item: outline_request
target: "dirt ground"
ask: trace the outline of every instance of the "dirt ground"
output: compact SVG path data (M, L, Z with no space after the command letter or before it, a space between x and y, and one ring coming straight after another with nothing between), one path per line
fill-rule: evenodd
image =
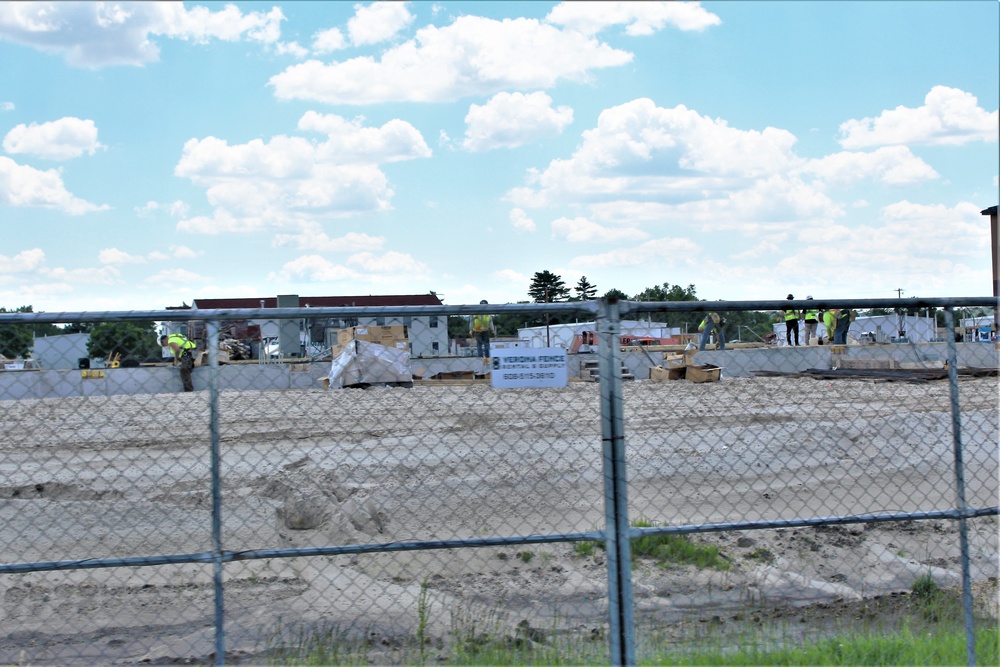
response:
M441 647L459 624L493 619L514 633L529 627L604 637L608 605L605 554L566 542L243 560L248 551L303 547L591 532L605 522L598 384L572 383L562 390L496 390L484 385L289 392L222 392L218 404L223 548L236 559L224 565L227 656L234 661L252 661L292 628L331 627L361 633L371 643L391 646L422 630ZM0 575L0 664L175 663L204 660L214 651L209 394L200 393L1 402L0 513L2 563L204 553L204 561L103 569L54 570ZM624 396L630 515L658 525L689 525L952 509L956 500L949 385L777 378L725 378L718 383L626 382ZM634 570L635 617L640 634L688 635L692 627L792 617L802 633L909 590L916 579L929 574L941 587L960 585L959 527L953 520L929 519L697 533L687 539L719 548L728 570L636 560ZM960 397L966 500L970 507L998 506L998 381L989 378L962 380ZM977 613L997 615L996 579L1000 573L997 518L968 520L971 574L977 591Z

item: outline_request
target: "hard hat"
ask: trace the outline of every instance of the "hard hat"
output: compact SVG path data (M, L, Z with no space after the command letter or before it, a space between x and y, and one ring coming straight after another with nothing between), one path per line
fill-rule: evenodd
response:
M488 304L487 300L484 299L480 301L480 304Z

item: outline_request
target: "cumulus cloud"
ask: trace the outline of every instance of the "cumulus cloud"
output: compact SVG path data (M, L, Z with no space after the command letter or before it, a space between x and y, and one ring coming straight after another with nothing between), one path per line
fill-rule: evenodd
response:
M337 238L331 238L314 223L302 232L297 234L277 234L271 244L275 247L290 247L303 250L309 249L320 252L349 252L368 251L381 249L385 242L385 238L357 232L349 232Z
M37 271L42 265L45 259L45 255L42 249L38 248L22 251L11 257L0 255L0 274L25 273L29 273Z
M585 218L578 217L573 219L567 218L560 218L552 222L552 238L559 240L563 240L573 243L587 243L591 242L606 243L621 241L634 241L648 238L648 234L632 227L616 228L604 227Z
M419 30L414 38L384 52L379 60L366 56L329 64L313 60L291 66L268 80L278 98L311 100L332 104L365 105L394 101L435 102L451 101L471 95L490 95L501 91L550 88L562 80L586 81L591 70L622 65L632 61L632 54L611 47L578 32L567 32L532 19L519 18L500 21L476 16L462 16L446 27L427 26Z
M521 232L532 233L536 232L536 224L521 208L513 208L509 214L509 218L514 229Z
M378 283L427 275L428 268L408 254L395 252L388 252L382 255L363 252L348 257L344 264L336 264L319 255L305 255L284 264L280 270L269 275L269 281L280 281L332 282L345 280Z
M392 120L378 128L363 127L359 121L349 121L338 116L307 112L299 121L299 130L323 133L327 138L319 141L303 137L279 135L266 142L258 139L231 146L224 140L213 137L188 140L174 173L206 188L207 199L215 209L211 216L199 216L181 221L179 230L208 233L304 227L314 221L315 216L333 218L388 210L393 193L378 164L431 156L430 150L417 130L404 121Z
M149 217L157 212L161 211L165 212L171 216L180 217L187 215L189 208L188 204L180 200L176 200L168 203L162 203L154 201L150 201L143 205L134 207L133 210L138 217L144 218Z
M483 106L472 104L465 118L467 125L463 146L466 150L477 152L500 148L511 148L559 134L573 121L573 110L566 106L552 109L552 99L542 91L529 94L503 92L496 95Z
M5 101L0 101L0 111L12 111L15 109L15 105L13 102Z
M553 160L543 171L529 173L529 186L512 190L507 196L517 205L529 207L582 201L595 203L620 200L678 203L723 197L732 192L751 187L756 179L788 171L804 162L791 151L796 138L787 131L769 127L761 131L732 129L724 120L707 118L681 105L671 109L657 107L653 101L643 98L607 109L600 114L597 127L583 132L583 142L570 158Z
M37 207L58 210L74 215L78 215L108 209L108 205L97 205L75 197L66 190L60 171L53 169L43 171L19 164L8 158L0 156L0 204L21 207Z
M963 202L953 206L916 204L905 200L883 207L871 223L848 227L839 227L836 231L837 262L844 266L864 267L865 283L887 286L886 298L896 295L889 289L901 285L907 288L908 293L927 297L953 295L955 284L981 284L981 293L988 293L990 289L989 252L983 252L990 244L988 225L983 224L979 205ZM806 246L783 260L780 269L783 275L815 274L816 267L829 263L830 240Z
M869 153L853 152L843 152L832 154L810 162L803 170L817 175L827 182L841 185L854 183L864 180L872 180L894 185L901 185L939 178L938 173L929 165L921 159L913 155L907 146L886 146Z
M387 1L376 1L369 5L355 5L355 14L348 22L348 32L352 44L356 46L370 45L389 40L412 23L414 19L407 6L407 2Z
M996 142L1000 133L1000 109L989 112L980 106L975 96L962 90L943 86L935 86L925 97L923 106L915 108L899 106L892 110L883 111L879 117L845 121L840 127L841 138L840 143L844 148L851 149L888 145L960 145L974 141Z
M347 47L348 43L342 31L337 28L332 28L317 32L313 37L312 50L316 53L323 54L343 49Z
M579 256L572 260L571 265L589 270L608 267L669 266L693 263L702 248L687 238L660 238L629 248L621 248L598 254Z
M11 154L27 154L51 160L66 160L78 157L86 153L92 155L102 146L98 141L98 131L94 122L73 117L65 117L58 120L39 124L33 123L29 125L20 124L11 129L4 138L3 145L5 151Z
M110 265L136 264L145 263L146 259L143 257L129 254L116 248L108 248L100 250L98 257L101 264Z
M611 26L624 25L627 34L637 36L650 35L670 25L685 31L701 31L709 27L721 24L721 18L702 8L699 2L676 2L672 1L640 2L623 1L615 2L574 2L560 2L551 10L545 20L588 35L597 33Z
M73 66L95 68L112 65L141 65L159 60L159 48L154 38L161 37L206 43L213 39L231 42L246 41L269 45L277 43L280 37L280 24L284 17L280 9L275 7L268 12L242 12L232 3L215 12L204 6L185 7L181 2L9 2L0 4L0 38L64 57L67 63Z

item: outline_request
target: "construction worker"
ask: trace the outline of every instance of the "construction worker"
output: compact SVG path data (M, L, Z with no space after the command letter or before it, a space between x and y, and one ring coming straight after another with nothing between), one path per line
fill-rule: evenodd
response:
M833 344L838 310L839 309L828 309L823 312L822 316L826 335L826 344Z
M709 312L700 324L698 330L701 334L699 345L699 350L704 352L711 333L714 329L718 334L718 350L725 350L725 337L721 318L716 312Z
M789 346L793 345L793 333L794 335L794 345L799 346L799 311L792 309L783 310L786 329L786 342ZM794 300L794 296L788 293L787 300Z
M803 312L804 318L804 337L807 345L809 345L813 337L816 337L819 319L819 311L816 309L808 309ZM806 300L812 300L813 296L807 296Z
M470 321L470 332L476 340L478 356L484 359L490 357L490 338L495 335L495 330L492 315L488 314L475 314ZM479 304L484 305L489 303L485 300L481 300Z
M836 321L836 326L834 338L834 344L839 345L846 345L848 341L848 335L850 324L856 318L854 313L850 308L839 309Z
M192 373L194 366L194 353L197 345L180 333L160 336L161 347L169 348L174 357L173 366L180 366L180 373L185 393L193 391Z

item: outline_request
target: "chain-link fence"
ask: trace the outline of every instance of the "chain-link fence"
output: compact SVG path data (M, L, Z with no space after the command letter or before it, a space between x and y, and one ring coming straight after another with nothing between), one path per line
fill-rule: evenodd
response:
M481 357L469 321L483 306L0 314L2 521L0 662L7 664L181 663L279 664L492 662L498 653L526 660L631 663L659 652L798 646L873 628L878 633L947 629L973 636L997 623L998 395L996 343L957 343L953 307L995 307L992 299L908 300L839 302L592 302L490 306L493 318L519 324L493 336ZM934 323L927 341L870 339L850 316L852 307L924 311ZM846 318L846 343L829 345L824 332L796 347L770 334L790 326L782 310L832 310ZM566 365L553 374L533 368L541 346ZM930 591L941 601L927 613Z

